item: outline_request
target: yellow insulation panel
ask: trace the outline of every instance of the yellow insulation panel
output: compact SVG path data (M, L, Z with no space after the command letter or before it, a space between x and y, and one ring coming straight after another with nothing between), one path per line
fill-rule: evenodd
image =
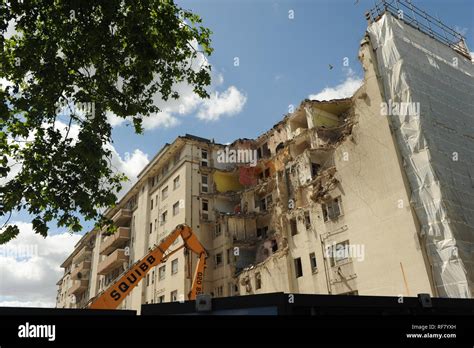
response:
M231 172L216 171L213 175L213 179L216 186L216 191L221 192L236 191L241 190L245 187L239 183L239 177L237 173Z

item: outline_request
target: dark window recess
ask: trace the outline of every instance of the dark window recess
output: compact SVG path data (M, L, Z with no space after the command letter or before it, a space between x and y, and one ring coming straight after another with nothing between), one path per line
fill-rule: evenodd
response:
M271 154L270 150L269 150L267 142L257 149L257 155L258 159L265 158L265 157L269 157Z
M305 212L304 215L306 229L310 229L311 227L311 221L309 212Z
M261 279L261 275L259 272L255 274L256 290L261 289L262 285Z
M336 198L331 201L327 203L322 204L323 218L325 222L329 220L333 220L338 218L341 214L340 205L340 198Z
M320 168L320 165L317 163L311 163L311 174L313 178L317 176Z
M297 223L295 218L294 218L290 220L290 224L291 236L293 236L297 234L298 232L297 227Z
M314 273L317 271L317 262L316 258L315 253L310 253L309 258L310 256L310 261L313 274Z
M272 251L274 254L277 250L278 252L278 244L276 240L272 240Z
M216 267L222 265L223 263L223 254L221 253L219 253L215 255L215 265Z
M262 145L262 156L264 157L268 157L272 154L271 153L270 151L267 143L266 143Z
M279 143L276 148L276 151L277 153L283 149L284 149L284 145L283 143Z
M337 217L341 215L340 206L339 198L335 198L333 202L333 209L332 213L334 217ZM331 214L328 215L331 216Z
M201 181L202 185L201 186L201 190L203 193L207 193L208 191L209 186L208 185L208 176L206 175L202 175Z
M258 228L257 229L257 237L262 238L266 238L268 229L268 226L264 226L266 227Z
M208 166L208 154L206 150L201 150L201 166L206 167Z
M260 204L260 206L262 211L266 211L267 210L267 206L265 198L263 199L261 199Z
M272 195L271 194L266 197L267 203L267 207L271 205L273 203L272 199Z
M295 270L296 278L302 277L303 275L302 265L301 258L296 258L295 260L294 258Z
M215 227L214 236L215 238L221 235L222 234L221 225L220 223L216 223Z
M227 264L230 264L232 259L232 249L230 248L229 247L226 251Z

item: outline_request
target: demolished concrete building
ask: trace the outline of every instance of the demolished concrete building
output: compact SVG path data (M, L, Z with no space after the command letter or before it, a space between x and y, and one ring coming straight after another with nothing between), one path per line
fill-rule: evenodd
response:
M474 213L473 98L473 68L469 57L391 15L388 10L373 19L360 46L359 57L365 73L363 84L351 98L326 101L304 100L296 110L256 139L239 139L228 145L218 144L203 138L187 135L167 144L141 173L136 184L108 214L123 228L121 238L101 236L101 231L93 230L86 235L63 265L66 274L59 282L58 307L78 306L102 291L123 271L141 257L179 223L191 225L209 253L204 287L206 292L218 297L276 292L301 293L411 296L421 293L444 297L472 297L474 289ZM138 309L142 303L177 301L189 291L194 260L184 252L153 271L122 304L122 308ZM380 112L390 102L420 103L420 113L413 115ZM82 278L72 277L86 260L88 265ZM244 158L245 151L252 152L241 162L228 149ZM128 257L121 252L125 247L131 250ZM451 65L453 57L457 59L458 66ZM71 303L69 296L80 298ZM257 160L252 162L253 152Z

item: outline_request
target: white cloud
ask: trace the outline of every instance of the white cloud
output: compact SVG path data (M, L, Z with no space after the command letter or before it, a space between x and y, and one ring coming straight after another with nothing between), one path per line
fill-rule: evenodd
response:
M7 29L4 36L6 40L12 37L13 35L18 33L15 28L16 24L14 20L10 20L8 23Z
M161 112L157 114L152 116L143 118L143 125L144 129L150 130L153 129L160 127L169 128L173 127L181 123L181 122L177 117L173 116L168 112ZM183 113L183 111L180 112Z
M118 198L121 198L135 183L137 179L137 176L141 171L149 162L148 155L140 150L136 148L131 154L127 152L122 159L120 155L112 145L109 144L105 146L112 152L112 156L111 161L113 170L117 172L124 173L128 177L129 181L122 183L123 188L118 195Z
M107 119L110 125L113 127L119 126L126 122L126 119L120 117L109 111L106 114Z
M223 92L216 91L216 86L223 85L223 78L222 74L216 74L213 80L213 84L210 88L210 99L202 99L194 93L192 87L185 83L176 84L175 89L179 94L180 98L176 100L172 99L165 101L158 95L154 95L154 104L162 111L144 118L142 124L145 130L152 130L158 128L169 128L174 127L182 123L182 118L195 112L199 119L208 121L210 120L215 121L220 119L220 117L234 115L242 110L247 98L243 93L234 86L230 86ZM113 127L120 126L124 124L126 120L108 112L107 117Z
M151 130L159 127L166 128L174 127L182 123L183 117L195 113L200 120L218 120L222 116L229 115L233 115L240 112L247 99L245 95L233 85L229 86L226 91L218 91L218 87L222 86L224 82L224 76L213 68L211 71L211 84L207 90L210 95L210 99L202 99L193 91L193 87L186 82L181 82L174 85L173 88L179 95L179 99L168 99L166 102L158 92L153 97L153 102L161 111L158 113L143 118L143 126L145 130ZM191 66L196 72L203 66L210 66L210 64L205 56L201 53L192 61ZM124 119L110 113L107 116L110 123L113 127L120 126L126 123ZM193 43L194 48L198 48L196 42Z
M11 157L7 155L7 161L8 159L7 165L10 166L10 170L6 177L1 177L0 180L0 185L4 185L16 176L20 171L22 167L22 164L20 163L15 162Z
M153 97L154 105L160 109L160 112L143 118L143 126L145 130L152 130L160 127L165 128L170 128L181 124L182 118L188 115L196 114L199 119L208 121L210 120L214 121L219 120L221 116L228 116L233 115L241 111L247 99L246 95L231 84L225 91L219 91L218 87L222 86L224 82L224 77L222 73L216 72L214 67L211 71L211 84L208 89L208 93L211 95L210 99L201 99L194 91L192 86L186 82L181 82L174 85L172 89L180 95L179 99L169 99L165 101L161 95L157 92ZM124 125L127 121L132 121L132 118L125 119L116 115L108 110L106 116L108 121L112 127L118 127ZM191 68L197 72L204 66L211 66L207 59L202 53L198 53L197 57L191 63ZM116 86L121 90L123 83L123 79L119 79ZM0 85L6 85L10 83L4 79L0 79ZM15 30L12 22L9 27L12 34ZM68 113L67 108L63 108L62 112L67 115ZM197 49L197 42L195 41L191 44ZM94 73L94 67L89 67L89 70ZM159 79L158 75L155 80Z
M56 282L61 278L63 272L60 265L72 251L74 246L82 236L78 234L62 233L48 236L44 238L33 232L32 223L20 222L12 222L19 227L20 233L17 238L4 245L0 246L0 291L1 297L0 306L21 306L54 307L57 290Z
M20 301L16 300L14 301L0 301L0 307L44 307L48 308L55 307L56 303L51 301Z
M198 119L209 121L215 121L219 120L221 116L231 116L236 114L240 112L245 104L247 99L247 97L241 93L238 89L232 86L222 93L216 92L212 95L211 95L210 99L206 100L202 103L202 106L197 115Z
M327 87L318 93L309 95L309 100L318 100L322 101L327 100L347 98L352 96L357 89L361 86L363 81L360 77L356 76L354 72L350 69L346 71L346 79L341 83L334 87Z
M213 84L214 82L215 86L219 86L223 84L224 80L223 74L221 73L216 73L213 79Z
M184 99L189 99L189 96L184 96L183 98L184 102L176 107L166 108L170 111L162 111L149 117L143 117L143 121L142 124L145 130L151 130L159 127L170 128L178 125L182 122L177 118L170 113L174 113L182 115L188 113L192 104ZM109 111L106 114L107 119L111 126L114 127L120 126L127 122L133 123L133 118L131 117L124 118L120 117Z
M78 138L79 133L81 129L79 125L75 124L71 124L70 128L69 126L68 128L68 124L64 123L61 121L57 120L54 125L55 125L55 129L59 130L64 139L65 138L67 134L67 138L72 140L71 144L75 144ZM46 129L46 128L50 127L50 125L46 124L41 125ZM68 130L69 127L69 132Z
M0 88L3 88L1 89L14 85L11 82L4 78L0 78Z
M216 121L222 116L229 116L240 112L246 101L246 96L234 86L230 86L223 93L216 90L217 87L223 84L224 79L222 74L216 72L213 76L209 99L202 99L194 93L192 86L186 83L180 83L175 86L176 91L180 94L180 98L176 100L172 99L165 101L158 95L154 95L154 104L160 108L161 112L150 116L143 118L143 126L145 130L151 130L159 127L168 128L174 127L182 123L183 117L195 113L199 119ZM206 61L201 58L201 64L205 64Z

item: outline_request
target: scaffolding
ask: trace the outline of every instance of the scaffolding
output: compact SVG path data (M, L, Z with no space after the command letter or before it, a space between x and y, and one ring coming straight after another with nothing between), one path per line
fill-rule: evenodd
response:
M452 48L467 58L471 60L471 56L468 48L466 44L465 37L454 29L449 27L436 18L430 15L425 11L413 5L412 0L380 0L376 2L374 7L366 12L366 19L370 22L376 21L386 12L388 12L409 25L417 29L435 39Z

